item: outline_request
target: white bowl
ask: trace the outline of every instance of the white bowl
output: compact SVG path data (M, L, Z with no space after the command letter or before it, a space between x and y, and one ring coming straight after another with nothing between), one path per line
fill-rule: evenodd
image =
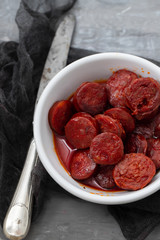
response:
M148 196L160 189L160 172L156 174L150 183L143 189L135 191L121 191L117 192L97 190L89 187L83 188L83 185L74 180L64 169L59 161L54 148L52 132L48 123L48 112L53 103L58 100L67 99L76 89L82 82L106 79L111 75L113 71L124 68L132 71L144 77L152 77L158 81L160 77L160 68L154 64L142 58L128 54L118 53L100 53L102 54L97 54L83 58L69 65L62 70L52 79L43 92L37 106L34 117L34 136L38 153L42 163L52 178L63 188L74 195L82 199L92 202L102 204L123 204L139 200Z

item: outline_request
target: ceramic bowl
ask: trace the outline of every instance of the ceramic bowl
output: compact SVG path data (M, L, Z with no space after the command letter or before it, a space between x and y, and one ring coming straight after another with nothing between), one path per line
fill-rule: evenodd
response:
M113 71L124 68L132 71L144 77L152 77L158 81L160 78L160 68L149 61L133 55L120 53L102 53L86 57L72 63L59 72L49 83L43 92L37 105L34 117L34 136L38 153L43 165L52 178L63 188L72 194L82 199L92 202L102 204L124 204L142 199L152 194L160 189L160 172L157 173L149 184L141 190L133 191L104 191L98 190L88 187L83 188L83 185L74 180L63 167L58 158L54 148L52 131L51 130L48 123L48 112L53 103L58 100L67 99L77 88L82 82L107 79L111 75Z

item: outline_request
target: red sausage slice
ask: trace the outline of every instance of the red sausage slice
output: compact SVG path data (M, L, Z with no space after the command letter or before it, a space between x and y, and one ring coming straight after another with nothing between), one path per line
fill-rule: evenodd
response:
M71 161L70 169L71 175L74 179L81 180L89 178L94 172L96 168L96 163L89 157L88 152L89 151L84 150L80 150L75 152Z
M68 100L61 100L63 101L58 101L55 103L53 105L50 109L49 111L48 118L51 129L53 130L60 135L63 135L64 133L64 128L66 124L69 120L73 114L73 107L72 103Z
M99 127L96 119L89 114L84 112L77 112L79 113L75 113L72 117L72 118L77 117L86 117L88 119L93 123L97 130L98 132Z
M159 113L154 117L153 116L152 120L146 120L142 122L138 122L137 121L136 126L134 130L134 133L141 134L147 139L154 137L160 137L160 113Z
M153 126L154 130L154 136L156 137L160 137L160 113L158 113L152 121Z
M160 167L160 139L154 139L152 138L147 140L148 144L147 152L147 156L151 158L154 163L156 167L156 169L159 169Z
M143 135L146 139L153 137L154 133L154 127L152 123L150 122L148 123L137 123L135 129L134 128L134 133L137 134Z
M147 120L147 122L142 123L138 123L137 122L136 127L134 131L135 133L139 133L145 136L146 139L154 137L160 137L160 113L158 113L154 118L153 117L151 121Z
M98 83L88 82L84 83L76 90L76 91L73 97L73 102L75 107L77 111L81 111L86 112L92 115L95 115L104 111L107 105L107 95L106 88L102 85Z
M160 122L155 128L154 133L155 138L156 137L160 137Z
M89 82L85 82L81 84L77 89L73 96L73 103L75 108L78 112L81 111L81 110L78 104L77 99L77 94L82 87Z
M131 114L136 116L135 117L139 120L141 120L147 118L155 112L156 114L156 111L160 104L160 87L158 82L152 78L140 78L132 81L130 85L126 90L125 93L126 97L126 101L128 106L131 110L133 113Z
M101 133L108 132L114 133L114 134L118 135L118 136L123 138L125 137L125 133L124 129L123 129L121 124L116 120L106 115L102 114L99 114L95 116L96 121L97 120L100 130Z
M147 148L147 141L143 135L137 134L132 134L128 136L125 143L125 153L141 153L146 154Z
M115 107L124 107L126 106L126 102L124 92L125 88L129 86L133 79L135 79L139 77L134 73L130 71L123 69L120 70L116 71L108 80L106 84L107 92L109 99L110 104Z
M135 127L135 123L134 119L125 108L112 108L104 112L104 114L109 116L115 119L119 120L123 127L126 133L130 133L133 132L133 131Z
M131 153L125 155L123 160L118 163L115 167L113 171L113 176L114 180L118 187L128 190L136 190L144 188L152 179L156 172L155 164L154 164L152 160L143 154L141 153Z
M114 166L101 166L98 170L95 176L95 178L98 184L103 188L112 189L116 187L116 185L113 178L113 170Z
M112 133L106 132L107 133L102 133L98 135L92 140L90 148L90 155L93 160L98 164L107 165L111 165L115 164L121 160L123 156L124 151L123 148L123 143L121 139L117 135Z
M98 134L98 132L93 122L85 117L82 117L78 116L80 117L75 117L69 120L65 127L65 134L67 139L71 145L78 149L82 149L90 147L91 142L94 137Z

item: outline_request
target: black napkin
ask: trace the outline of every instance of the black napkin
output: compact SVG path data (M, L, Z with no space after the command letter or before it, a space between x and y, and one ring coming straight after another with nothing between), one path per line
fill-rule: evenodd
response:
M75 1L69 1L60 6L56 5L57 2L53 0L49 1L42 0L28 1L23 0L17 13L16 20L19 30L19 44L14 42L5 42L0 44L0 214L0 221L2 225L7 210L17 185L24 162L32 134L32 120L35 100L39 82L47 54L59 20L64 13L71 8ZM160 221L160 190L158 192L143 200L134 203L117 206L108 206L109 210L117 220L126 239L131 240L143 240ZM32 173L33 188L34 194L33 217L36 218L41 209L42 204L46 204L43 200L43 194L46 189L46 185L60 189L56 183L51 179L44 169L40 161ZM76 49L71 49L69 54L68 63L80 58L94 53L94 52ZM160 63L156 62L155 63L160 66Z
M16 20L19 30L19 44L14 42L4 42L0 44L0 222L2 223L7 209L11 200L19 179L32 135L32 125L34 106L39 83L47 55L59 21L61 16L73 6L75 0L66 1L62 6L62 0L60 6L58 5L58 1L52 0L48 1L42 0L22 0L16 16ZM33 172L34 193L34 217L40 211L42 202L43 186L46 178L46 174L40 162Z

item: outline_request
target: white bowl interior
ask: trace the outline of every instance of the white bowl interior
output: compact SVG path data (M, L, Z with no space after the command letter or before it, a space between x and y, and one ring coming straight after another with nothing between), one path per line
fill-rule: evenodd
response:
M141 190L135 191L121 191L117 192L111 191L103 191L94 189L89 187L83 188L84 186L73 179L62 166L57 156L54 148L52 132L48 124L48 112L53 103L58 100L67 99L76 89L82 82L107 79L113 72L119 69L125 68L134 72L144 77L152 77L159 81L160 79L160 68L152 63L146 60L132 55L119 53L104 53L102 54L98 54L83 58L67 66L54 77L47 86L42 94L36 109L34 119L34 135L39 156L44 166L53 179L65 189L76 196L92 202L104 204L118 204L127 203L141 199L151 194L160 189L160 173L157 173L150 184Z

